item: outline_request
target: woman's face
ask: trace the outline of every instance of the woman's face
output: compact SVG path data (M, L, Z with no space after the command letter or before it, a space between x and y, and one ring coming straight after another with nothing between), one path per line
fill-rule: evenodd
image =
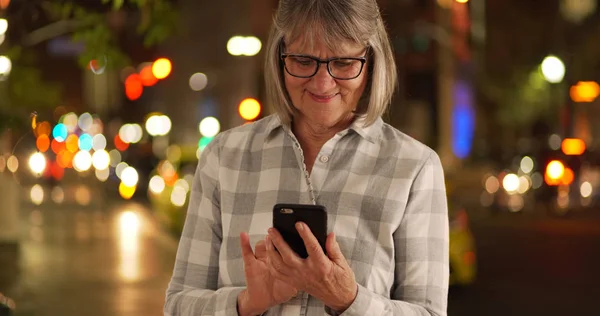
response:
M359 100L365 88L367 80L367 67L366 62L359 76L349 80L339 80L334 78L329 74L326 64L321 64L313 77L307 78L300 78L292 76L284 69L285 86L290 97L293 105L299 112L294 118L295 122L303 121L308 124L328 128L336 126L345 128L349 125L353 116L352 112L357 108ZM300 45L301 41L297 41L287 45L284 54L299 54L312 56L322 60L334 57L363 57L366 53L366 47L357 45L342 44L334 51L329 50L323 43L316 42L312 49L306 49ZM290 63L289 56L286 60L286 66Z

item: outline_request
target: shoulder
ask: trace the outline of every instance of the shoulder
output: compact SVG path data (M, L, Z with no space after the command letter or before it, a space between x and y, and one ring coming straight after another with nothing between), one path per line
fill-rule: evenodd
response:
M275 115L271 115L257 121L249 123L226 130L216 135L215 137L204 150L202 155L214 154L222 158L237 156L245 152L254 151L259 151L264 145L265 141L270 133L281 126L279 119Z
M218 134L211 143L212 147L218 147L218 149L231 148L240 148L240 146L245 146L249 142L255 140L264 140L270 133L272 131L280 125L279 121L276 116L271 115L257 121L231 128Z
M379 143L382 153L406 162L411 162L420 166L422 166L430 161L439 161L439 158L436 152L431 148L423 143L404 133L392 126L386 123L384 123L381 128L382 128L379 139Z

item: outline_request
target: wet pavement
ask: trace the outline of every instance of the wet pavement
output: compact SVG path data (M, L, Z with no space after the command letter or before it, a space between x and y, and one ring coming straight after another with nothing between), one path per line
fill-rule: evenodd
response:
M22 239L19 249L9 245L0 245L0 291L15 301L16 305L15 315L90 315L162 315L165 290L171 274L176 250L176 240L162 233L146 205L140 203L119 201L115 199L116 203L99 203L82 206L75 203L58 206L51 203L39 206L24 202L21 210L22 224Z

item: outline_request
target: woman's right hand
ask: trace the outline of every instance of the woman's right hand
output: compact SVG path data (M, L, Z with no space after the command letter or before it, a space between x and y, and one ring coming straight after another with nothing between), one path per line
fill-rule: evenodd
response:
M286 302L292 298L297 294L297 290L293 287L281 281L276 279L270 274L267 263L267 254L265 241L259 241L255 247L255 253L253 252L250 243L248 233L240 233L240 239L244 263L244 269L247 285L247 289L240 293L238 297L238 312L240 316L253 315L260 315L271 307Z

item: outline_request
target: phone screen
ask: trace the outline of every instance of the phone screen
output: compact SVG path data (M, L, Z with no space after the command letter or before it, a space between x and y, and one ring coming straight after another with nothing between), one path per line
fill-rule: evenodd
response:
M273 226L277 229L288 244L300 257L307 259L308 255L303 241L295 227L296 222L300 221L305 223L310 229L317 239L323 250L326 254L325 243L327 235L327 212L325 207L320 205L290 204L276 204L273 209Z

